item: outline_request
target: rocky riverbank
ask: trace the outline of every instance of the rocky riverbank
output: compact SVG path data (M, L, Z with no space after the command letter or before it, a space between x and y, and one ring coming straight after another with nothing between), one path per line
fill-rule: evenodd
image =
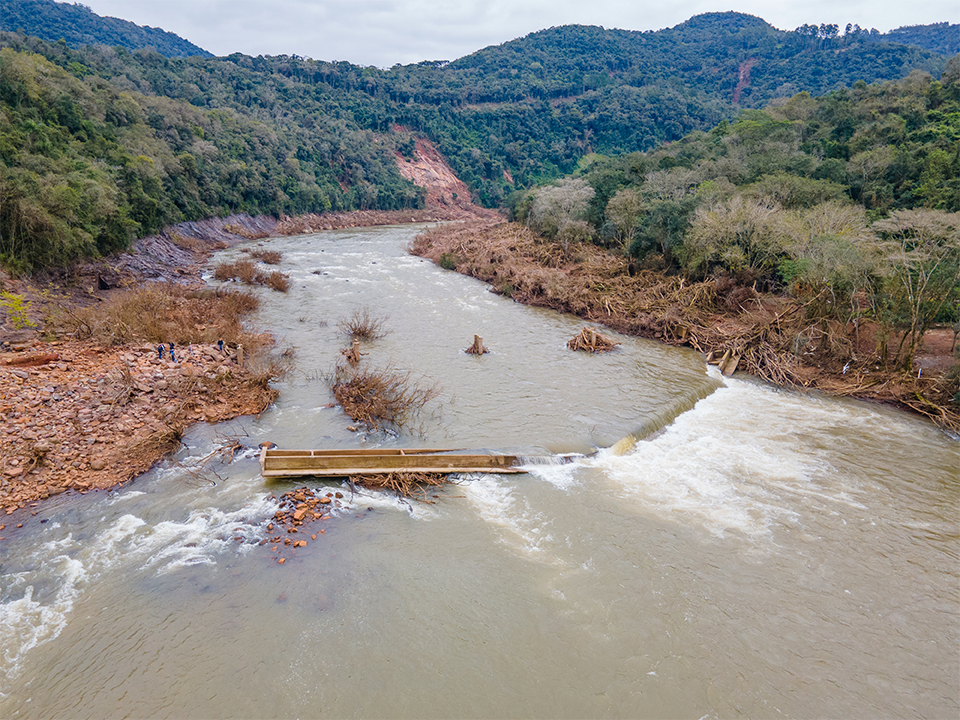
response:
M16 279L0 273L0 288L19 300L0 309L0 511L9 514L60 492L110 488L136 477L178 446L183 431L195 422L217 422L265 410L276 396L268 385L279 366L263 358L272 341L266 336L240 330L237 317L217 319L218 296L184 298L171 291L171 303L148 297L155 306L137 315L153 316L155 328L130 328L131 319L116 307L143 287L203 288L201 274L212 252L252 239L333 229L458 219L497 218L497 214L468 204L409 211L363 211L278 219L240 215L179 224L136 242L129 252L55 271L30 279ZM90 319L111 316L120 333L102 327L97 338ZM175 342L175 361L158 356L157 342ZM235 347L246 342L248 362L240 362ZM228 341L225 352L216 343L217 337ZM162 327L162 337L148 338Z
M16 352L0 353L0 508L5 514L63 491L108 488L129 480L150 468L159 458L177 447L185 427L195 422L216 422L242 415L259 413L273 401L274 395L265 379L240 366L236 352L222 351L216 344L199 344L175 348L175 360L171 360L168 348L160 358L154 344L103 347L93 342L69 341L35 344Z

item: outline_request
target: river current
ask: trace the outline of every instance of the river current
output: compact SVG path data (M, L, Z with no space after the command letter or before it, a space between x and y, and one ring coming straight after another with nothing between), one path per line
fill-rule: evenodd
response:
M278 402L260 417L191 428L177 454L115 492L53 497L0 544L0 718L616 717L655 718L959 717L960 713L960 449L928 422L892 409L782 390L744 377L721 378L696 353L611 333L622 345L604 356L568 351L565 343L585 326L575 318L519 305L489 292L487 286L406 254L415 226L337 231L271 240L294 284L286 295L265 290L256 322L295 351L293 371L280 383ZM355 494L340 481L265 482L254 449L264 439L289 448L428 446L503 451L530 457L529 474L462 476L428 505L373 493ZM399 370L440 391L413 427L398 435L357 432L333 402L326 380L347 340L337 323L362 307L384 319L385 337L364 345L364 363ZM265 528L281 493L304 484L342 492L342 505L318 537L277 565ZM210 455L236 441L251 448L228 463ZM477 357L462 352L480 334L491 353Z

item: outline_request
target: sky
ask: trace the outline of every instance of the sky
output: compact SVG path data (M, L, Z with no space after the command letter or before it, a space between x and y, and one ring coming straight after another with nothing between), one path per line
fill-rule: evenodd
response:
M453 60L490 45L496 45L548 27L572 24L594 25L631 30L656 30L674 26L699 13L734 10L760 17L779 29L791 30L803 24L836 23L843 29L848 22L885 32L898 26L960 21L960 0L811 0L774 3L764 0L676 0L669 2L626 0L79 0L99 15L112 16L173 32L218 56L239 52L249 55L297 55L327 61L345 60L358 65L386 67L428 60Z

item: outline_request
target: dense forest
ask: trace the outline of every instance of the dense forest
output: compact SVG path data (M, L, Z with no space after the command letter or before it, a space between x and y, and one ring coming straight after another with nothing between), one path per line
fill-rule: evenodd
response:
M22 33L56 43L62 40L72 47L81 47L85 45L102 45L121 47L131 50L146 48L151 48L168 57L213 56L209 52L172 33L157 28L140 26L128 21L112 17L102 17L92 12L90 8L80 3L56 2L52 0L5 0L0 6L0 30Z
M647 153L585 157L574 174L541 188L515 193L511 200L514 216L569 249L582 241L623 249L641 267L682 274L690 278L728 277L736 286L786 290L808 301L811 316L844 324L867 316L883 328L903 330L905 341L893 359L908 366L920 337L934 322L957 323L960 318L960 58L951 61L939 82L917 70L905 79L871 85L861 82L814 99L806 92L770 103L764 110L744 110L733 123L724 122Z
M858 28L840 36L834 26L806 27L782 33L758 18L735 13L711 13L664 31L641 33L580 26L553 28L451 62L427 62L384 70L291 57L170 58L156 51L50 43L18 33L0 33L0 252L5 266L25 271L122 248L133 238L174 222L241 211L279 215L342 209L396 209L422 206L424 192L400 177L394 161L396 153L410 155L418 135L434 141L482 204L501 206L512 192L571 173L586 156L635 154L735 120L743 109L783 101L801 91L820 94L866 81L899 79L915 69L940 75L947 58L920 48L879 42Z
M323 114L297 122L239 112L229 107L204 110L183 100L139 92L104 80L77 63L61 68L39 55L0 48L0 262L20 273L124 249L133 238L156 232L169 223L241 212L280 215L348 209L422 207L425 192L399 176L393 154L398 134L382 138L334 116ZM101 49L99 55L122 58L127 51Z
M943 22L929 25L917 26L903 26L882 34L873 32L867 33L872 41L898 43L920 47L948 56L960 53L960 25Z

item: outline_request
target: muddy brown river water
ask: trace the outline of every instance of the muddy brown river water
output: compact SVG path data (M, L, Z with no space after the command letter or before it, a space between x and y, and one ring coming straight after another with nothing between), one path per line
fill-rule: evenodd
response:
M54 497L0 546L0 718L612 717L669 718L957 717L960 713L960 451L956 442L925 421L887 408L790 392L744 378L716 377L698 354L624 336L617 352L596 356L568 351L564 344L584 326L581 320L514 304L479 283L405 254L416 227L340 231L272 240L294 285L288 294L266 293L257 322L296 350L295 369L283 383L278 403L261 417L191 429L178 455L114 493ZM287 447L429 446L507 451L531 457L528 474L463 476L430 506L376 494L355 495L340 482L307 482L345 494L335 518L320 523L325 532L277 564L264 527L290 483L264 482L252 450L229 463L202 460L235 439L252 448L265 439ZM417 423L418 436L352 433L324 382L346 341L336 323L362 306L385 316L386 337L366 345L364 362L407 371L442 390ZM463 353L478 333L492 352L479 358ZM574 454L571 464L550 463L559 454Z

